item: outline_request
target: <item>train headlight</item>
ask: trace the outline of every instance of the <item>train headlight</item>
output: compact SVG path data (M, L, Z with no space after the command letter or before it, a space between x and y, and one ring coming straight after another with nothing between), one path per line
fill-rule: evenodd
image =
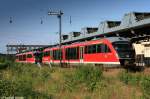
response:
M127 58L129 58L129 55L126 55Z

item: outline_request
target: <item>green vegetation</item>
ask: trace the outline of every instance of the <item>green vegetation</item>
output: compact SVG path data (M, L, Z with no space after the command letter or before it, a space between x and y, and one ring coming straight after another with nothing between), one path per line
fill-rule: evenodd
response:
M13 62L15 58L15 56L13 55L0 54L0 63L3 63L9 61Z
M1 74L2 78L0 81L0 90L1 88L0 94L1 92L0 96L25 96L23 97L34 99L36 97L43 97L41 98L47 97L51 97L45 93L41 93L35 89L37 84L43 84L46 80L50 79L50 72L52 72L47 69L49 68L42 69L44 68L40 69L35 65L31 64L20 64L14 63L13 66L11 66L8 68L4 70L1 70Z
M102 79L102 70L99 68L94 67L90 66L82 67L83 66L79 67L78 67L72 75L71 75L66 74L65 77L65 85L69 91L72 91L76 89L82 87L79 85L83 85L88 89L86 90L93 91L95 88L96 90L97 85L99 84Z
M0 55L0 69L4 69L8 67L13 64L14 58L13 56Z
M41 69L35 64L14 63L10 60L9 62L5 60L6 61L1 62L1 63L0 67L4 65L4 68L0 68L0 97L3 96L15 96L13 97L19 96L23 97L26 99L148 99L150 96L150 78L149 74L150 69L148 67L147 71L139 72L136 73L128 72L122 69L111 69L106 71L102 71L100 68L92 66L80 66L76 68L64 68L56 67L48 68L50 67L43 65Z
M135 74L126 71L122 71L124 72L121 72L119 76L121 81L128 85L130 85L134 86L139 87L142 89L143 94L143 98L145 99L149 99L150 97L150 75L141 73L133 73Z

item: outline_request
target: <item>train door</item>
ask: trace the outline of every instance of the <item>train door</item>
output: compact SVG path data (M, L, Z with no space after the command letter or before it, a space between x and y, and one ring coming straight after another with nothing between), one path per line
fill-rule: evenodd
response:
M80 56L79 54L80 58L80 63L83 63L83 57L84 51L84 47L80 47L79 51L80 49Z

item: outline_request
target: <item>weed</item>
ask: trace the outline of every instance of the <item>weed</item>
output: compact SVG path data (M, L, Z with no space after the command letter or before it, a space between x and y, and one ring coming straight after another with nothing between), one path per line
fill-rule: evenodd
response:
M10 96L13 96L14 94L14 87L12 82L8 80L6 80L2 79L4 80L0 80L0 96L8 96L6 97Z
M150 77L148 76L144 76L146 77L143 77L141 84L142 89L143 91L143 95L145 99L149 99L150 97Z
M119 74L120 81L124 82L126 84L134 85L139 86L140 82L142 78L143 77L139 74L133 74L129 72L125 71L123 71L120 73Z
M102 77L102 70L98 68L90 66L83 66L78 68L77 68L74 73L74 74L67 76L69 75L65 75L65 85L69 91L73 91L74 88L75 90L77 86L81 85L85 85L87 88L87 90L92 91L95 89L96 89L97 85L97 83L101 81Z
M129 84L135 86L139 86L142 90L144 99L149 99L150 95L150 77L145 75L137 74L133 74L123 71L122 73L121 71L119 78L120 76L120 80L124 82L125 84Z
M11 66L12 64L13 66L13 62L9 61L5 61L4 63L0 63L0 69L5 69Z
M65 75L64 78L65 82L65 86L64 86L67 91L68 89L70 93L71 92L75 90L76 90L77 86L76 84L77 84L76 80L74 79L74 75Z

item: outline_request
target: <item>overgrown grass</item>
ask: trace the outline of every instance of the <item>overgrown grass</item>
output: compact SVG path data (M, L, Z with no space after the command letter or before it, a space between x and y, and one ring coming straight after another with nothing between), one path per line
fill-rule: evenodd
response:
M5 56L0 56L0 69L5 69L10 66L13 65L14 61L14 58L13 57L4 55Z
M82 67L78 67L73 74L69 75L65 75L65 85L69 91L71 91L75 90L75 89L80 87L80 85L84 85L85 86L87 90L92 91L95 89L96 89L97 85L102 79L102 70L99 68L94 67L90 66L80 66Z
M7 61L9 62L0 63L0 69L5 69L10 66L12 62Z
M133 73L125 71L122 71L119 75L120 80L124 83L128 85L136 86L141 88L143 93L143 98L145 99L149 99L150 97L150 76L149 75L145 75L142 73Z
M142 78L142 75L137 73L138 74L133 74L125 70L121 71L123 72L120 72L119 76L120 80L126 84L134 85L139 86L140 83Z
M13 63L15 64L10 64L14 66L10 66L5 70L1 70L2 74L2 77L0 85L0 89L2 89L2 92L0 92L1 93L0 96L22 96L28 98L32 98L34 99L36 97L51 97L48 95L45 94L47 93L42 93L37 90L36 91L36 87L40 84L44 83L45 81L50 79L51 78L50 75L51 71L47 68L41 68L41 69L36 66L37 65L31 64L23 64Z
M12 55L0 54L0 62L4 62L9 60L10 61L14 61L15 59L15 55Z
M111 74L111 71L102 71L100 68L91 66L81 66L77 68L64 68L56 67L48 68L50 67L44 65L41 69L35 64L12 63L11 63L9 63L9 65L2 69L0 69L0 96L22 96L26 99L73 99L71 98L78 99L139 99L143 98L145 99L150 97L149 93L150 91L150 78L141 72L135 73L130 73L124 70L122 71L118 74L114 76L113 73L113 69ZM138 93L142 93L142 95L140 94Z

